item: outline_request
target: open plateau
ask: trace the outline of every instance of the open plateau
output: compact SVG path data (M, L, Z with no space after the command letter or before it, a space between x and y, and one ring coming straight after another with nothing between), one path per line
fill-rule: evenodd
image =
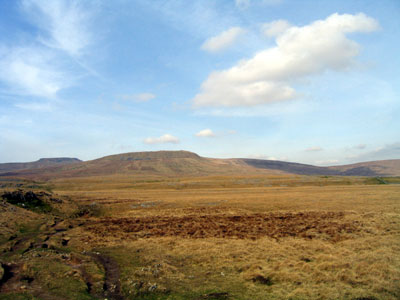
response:
M37 162L0 164L0 299L277 299L339 299L364 300L400 298L400 160L375 161L342 166L324 167L270 160L205 158L188 151L157 151L119 154L88 161L71 158L41 159Z

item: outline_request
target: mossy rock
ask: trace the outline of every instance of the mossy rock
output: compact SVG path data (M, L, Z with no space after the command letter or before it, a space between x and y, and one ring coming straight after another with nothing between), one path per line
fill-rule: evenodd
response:
M50 212L53 208L46 202L37 194L32 191L25 192L21 190L11 192L3 192L2 198L11 204L16 205L23 208L38 212Z

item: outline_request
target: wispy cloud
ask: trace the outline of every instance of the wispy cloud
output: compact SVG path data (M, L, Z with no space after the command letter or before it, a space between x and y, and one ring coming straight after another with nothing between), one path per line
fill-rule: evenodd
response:
M69 80L66 80L63 72L59 70L54 62L55 59L51 52L42 49L32 48L17 47L8 49L7 53L0 53L0 80L8 86L10 92L15 94L28 95L49 98L54 98L59 90L69 85Z
M363 152L363 154L358 155L350 157L348 158L354 161L371 161L376 160L395 159L399 159L400 157L400 142L395 142L397 143L387 144L381 147L375 149L371 151Z
M216 136L214 132L210 129L206 129L202 130L195 134L198 137L214 137Z
M86 9L82 6L82 2L61 0L50 1L40 0L23 0L22 6L32 22L42 30L42 34L38 38L43 44L51 48L55 48L63 51L72 56L81 56L92 41L92 36L88 28L88 24L90 19L90 15Z
M230 47L236 42L237 42L238 38L246 32L245 30L239 27L233 27L217 35L206 40L201 47L204 50L208 52L214 53L222 51Z
M122 95L119 97L123 100L128 101L142 102L146 102L155 98L157 96L151 93L139 93L141 94L137 94L127 95L129 94Z
M180 143L180 142L179 138L169 134L166 134L159 137L150 137L146 138L143 142L146 144L162 144L169 143L176 144Z
M323 151L323 148L318 146L312 146L314 147L310 147L304 150L307 152L318 152Z
M88 70L79 59L86 51L92 40L89 28L89 16L77 1L69 1L57 0L53 1L33 0L23 0L20 6L26 17L36 29L35 34L29 33L24 40L20 40L14 45L0 45L0 81L4 84L6 92L14 95L33 96L50 99L55 99L60 90L70 86L75 82L73 78L79 77L75 71L82 69Z
M349 69L354 63L354 59L359 53L359 45L354 41L349 39L346 34L357 32L370 32L379 29L378 21L361 13L356 15L344 14L334 14L323 20L316 21L306 26L300 27L292 26L281 32L273 30L277 34L275 47L269 48L257 53L253 58L241 61L230 69L212 72L203 83L200 92L192 100L194 108L205 107L219 107L252 106L279 101L283 101L295 98L297 94L291 84L294 80L305 78L312 75L319 74L327 70L342 71Z

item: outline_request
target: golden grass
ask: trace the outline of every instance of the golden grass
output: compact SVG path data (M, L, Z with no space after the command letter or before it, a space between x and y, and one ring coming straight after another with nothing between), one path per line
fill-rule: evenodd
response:
M136 267L129 268L131 271L122 283L127 284L128 279L135 278L152 282L158 282L160 286L172 288L176 291L192 290L202 292L206 286L210 290L227 291L236 299L350 299L360 297L374 297L378 299L397 299L399 291L398 284L400 262L397 255L400 246L398 240L394 239L370 237L334 244L324 241L309 241L293 238L276 241L269 239L263 239L255 241L214 239L194 240L167 238L152 240L141 240L125 244L127 256L131 255L140 256L142 264ZM259 275L271 280L272 285L265 285L252 281ZM145 268L161 265L162 275L155 276Z
M86 264L99 273L102 267L93 264L83 251L99 251L113 257L118 263L121 272L121 289L127 299L218 299L215 293L221 293L220 299L400 299L400 185L377 184L373 179L317 176L225 176L172 178L120 176L54 180L48 183L61 198L68 207L63 210L68 213L80 205L96 204L102 207L103 216L86 216L65 221L56 226L68 227L69 222L74 225L65 232L70 239L67 250L88 260ZM64 233L52 235L48 242L59 245ZM82 293L82 278L76 277ZM281 234L269 234L278 228ZM49 264L60 260L55 258L49 260ZM34 258L34 262L40 264L40 259ZM60 285L60 279L51 286ZM78 283L72 280L71 286Z
M267 236L254 239L228 237L224 238L207 236L201 238L152 236L145 238L140 238L122 229L107 233L106 226L101 235L95 234L85 227L74 230L72 245L81 250L92 247L106 249L119 260L122 270L122 287L127 295L137 295L139 282L145 283L142 290L157 282L159 292L169 291L170 299L193 299L212 291L227 292L232 299L355 299L365 297L372 299L398 299L400 295L400 187L396 185L367 185L368 181L364 178L317 177L301 176L269 176L227 177L227 176L197 178L143 179L123 177L109 181L105 178L86 178L78 182L73 179L53 182L58 193L69 196L86 204L95 202L102 205L112 219L169 218L173 222L192 214L214 216L225 216L279 213L318 212L340 212L344 214L343 219L337 218L334 222L356 222L359 231L343 234L341 239L333 241L317 231L314 239L307 239L300 236L273 238ZM95 219L91 219L92 226L104 226ZM267 279L270 284L260 282L257 278Z

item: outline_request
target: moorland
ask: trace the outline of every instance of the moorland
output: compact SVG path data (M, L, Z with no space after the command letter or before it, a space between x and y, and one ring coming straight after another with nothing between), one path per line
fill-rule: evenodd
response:
M61 159L40 164L0 164L0 299L353 299L400 299L400 160L369 162L346 166L322 167L283 162L242 159L218 159L204 158L188 151L173 152L150 152L121 154L84 162L74 159Z

